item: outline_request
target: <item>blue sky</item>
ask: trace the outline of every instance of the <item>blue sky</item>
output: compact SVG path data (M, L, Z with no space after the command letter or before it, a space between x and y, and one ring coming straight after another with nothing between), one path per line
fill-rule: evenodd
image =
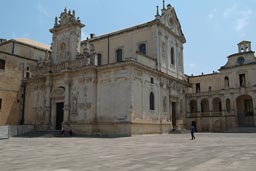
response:
M189 75L193 74L210 73L217 70L227 62L227 56L237 52L237 43L243 40L248 40L252 42L252 49L256 50L256 0L165 0L167 4L174 6L186 38L187 42L184 46L184 59L185 73ZM0 22L1 20L0 31L0 38L4 38L8 39L25 37L31 39L47 44L51 43L51 36L49 29L53 26L55 16L59 16L65 7L72 10L76 10L76 14L86 26L82 31L82 39L91 33L95 33L96 35L100 35L146 22L154 19L157 4L162 8L162 0L68 0L9 0L0 2L1 9Z

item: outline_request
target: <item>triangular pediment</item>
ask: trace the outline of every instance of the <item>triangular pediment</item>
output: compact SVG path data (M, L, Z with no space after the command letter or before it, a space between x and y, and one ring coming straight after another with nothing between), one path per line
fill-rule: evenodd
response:
M185 40L184 34L183 34L181 26L176 13L174 8L170 5L169 6L168 4L167 9L162 9L162 15L160 17L160 22L164 25L172 32L179 37L181 37Z

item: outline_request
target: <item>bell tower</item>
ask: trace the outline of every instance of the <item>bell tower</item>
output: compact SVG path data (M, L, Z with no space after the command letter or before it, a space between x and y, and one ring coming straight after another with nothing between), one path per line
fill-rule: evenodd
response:
M74 60L78 54L80 54L81 29L85 26L80 21L78 16L76 19L75 12L76 11L67 10L65 7L64 12L61 13L59 18L55 17L55 21L54 26L50 31L53 35L52 36L52 64L57 64L61 63L65 61Z

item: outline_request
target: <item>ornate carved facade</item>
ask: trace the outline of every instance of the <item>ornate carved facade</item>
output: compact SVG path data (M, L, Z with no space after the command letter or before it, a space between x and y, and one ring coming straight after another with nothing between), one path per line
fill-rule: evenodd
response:
M167 132L174 127L184 128L185 106L185 92L186 84L183 69L183 43L185 43L185 39L175 12L174 8L169 5L162 10L162 15L157 14L155 19L149 22L119 31L100 36L96 36L92 35L90 39L80 41L82 24L79 19L75 17L75 11L65 10L61 13L60 17L55 19L55 26L49 31L53 34L52 45L52 54L45 62L41 62L40 66L33 71L34 73L32 78L26 82L26 88L25 123L34 125L39 129L60 129L62 122L68 122L72 128L76 133L90 134L102 134L129 135L143 133L154 133Z

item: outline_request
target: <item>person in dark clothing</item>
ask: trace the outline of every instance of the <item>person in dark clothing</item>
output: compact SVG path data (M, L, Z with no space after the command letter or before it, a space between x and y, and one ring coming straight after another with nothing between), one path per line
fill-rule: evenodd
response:
M195 132L195 126L192 125L191 128L191 140L194 140L195 138L194 134Z

